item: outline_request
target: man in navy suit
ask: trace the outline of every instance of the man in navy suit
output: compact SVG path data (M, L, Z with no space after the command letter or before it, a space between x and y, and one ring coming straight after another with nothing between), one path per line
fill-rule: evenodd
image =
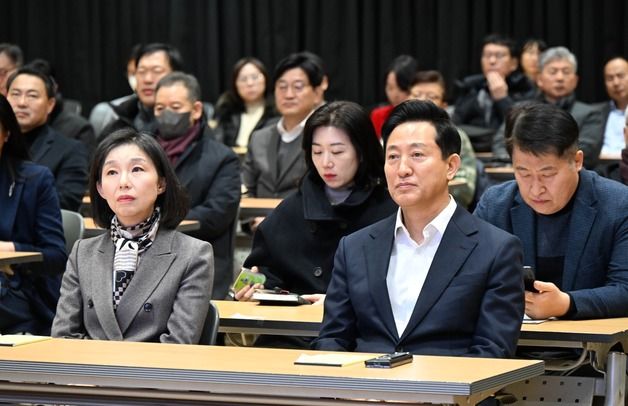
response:
M618 317L628 316L628 187L583 169L583 152L578 147L578 126L572 115L557 106L545 104L527 104L513 110L506 123L507 147L513 163L516 180L492 187L482 197L474 214L519 237L524 247L524 264L534 266L536 271L534 287L539 292L526 292L525 313L532 318L539 319L551 317L574 319Z
M26 66L17 70L7 81L8 94L7 98L12 107L29 150L29 154L35 163L48 167L54 176L56 188L61 209L78 211L87 188L88 154L86 149L81 142L61 135L48 124L48 117L55 105L56 85L50 76L31 66Z
M321 332L313 344L314 349L374 352L410 351L415 354L452 355L487 357L508 357L514 354L523 316L524 294L521 272L522 248L517 238L473 216L457 205L448 190L448 181L453 179L460 165L461 140L447 113L430 102L411 100L398 105L392 112L383 129L386 155L385 174L391 196L400 207L396 214L342 239L336 253L333 273L325 301L325 313Z

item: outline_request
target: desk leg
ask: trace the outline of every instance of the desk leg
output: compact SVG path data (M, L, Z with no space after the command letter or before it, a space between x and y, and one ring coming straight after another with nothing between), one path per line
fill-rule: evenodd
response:
M606 387L605 406L613 406L624 405L626 385L626 376L627 356L625 353L611 352L608 355L606 371Z

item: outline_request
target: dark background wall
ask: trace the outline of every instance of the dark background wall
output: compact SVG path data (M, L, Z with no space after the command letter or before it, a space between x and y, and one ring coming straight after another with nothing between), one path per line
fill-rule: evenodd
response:
M181 49L188 71L200 78L205 100L214 101L227 83L233 63L244 55L258 56L271 69L280 58L290 52L307 49L320 54L326 62L331 83L327 99L353 99L369 107L384 100L384 72L391 59L398 54L407 53L416 57L424 68L440 69L451 84L455 78L479 71L480 42L487 33L500 32L521 40L531 36L543 38L551 45L566 45L578 56L580 77L579 98L590 102L603 100L605 96L602 74L603 62L612 55L628 55L628 2L624 0L279 0L3 0L0 42L14 42L22 47L28 60L38 57L48 59L54 65L64 96L82 101L86 111L98 101L111 99L129 93L125 75L125 62L132 45L141 42L169 42Z

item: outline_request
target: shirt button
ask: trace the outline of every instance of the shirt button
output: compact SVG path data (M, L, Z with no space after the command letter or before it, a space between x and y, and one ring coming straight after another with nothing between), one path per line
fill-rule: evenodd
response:
M323 271L321 267L316 267L315 269L314 267L313 275L316 277L320 277L323 273Z
M144 311L147 312L151 312L153 308L153 305L150 303L145 303L143 307Z
M87 303L87 307L91 309L92 307L93 309L94 305L92 299L89 299Z

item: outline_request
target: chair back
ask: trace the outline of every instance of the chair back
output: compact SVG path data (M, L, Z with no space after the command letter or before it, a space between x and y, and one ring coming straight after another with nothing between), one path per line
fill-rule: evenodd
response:
M217 308L214 304L210 302L209 307L199 342L199 344L204 345L215 345L216 343L219 325L219 313Z
M83 237L84 231L84 220L82 215L76 212L63 209L61 211L64 234L66 247L66 252L69 254L71 251L75 242Z

